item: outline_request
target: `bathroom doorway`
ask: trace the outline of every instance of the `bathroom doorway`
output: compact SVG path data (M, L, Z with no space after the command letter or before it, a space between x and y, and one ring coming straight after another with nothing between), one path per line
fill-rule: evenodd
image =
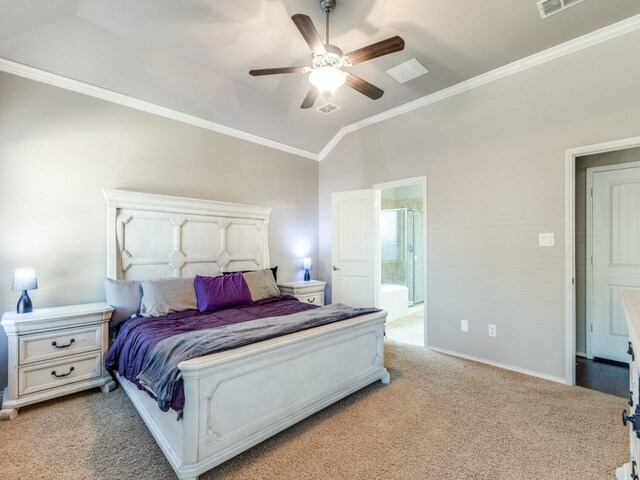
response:
M404 343L425 346L425 315L426 283L425 279L426 251L425 199L426 195L426 178L415 178L375 186L379 203L379 265L380 271L379 306L388 312L386 330L388 339Z

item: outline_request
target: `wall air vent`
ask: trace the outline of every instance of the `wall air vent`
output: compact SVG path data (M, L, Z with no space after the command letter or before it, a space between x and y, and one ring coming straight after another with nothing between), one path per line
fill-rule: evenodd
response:
M329 114L340 109L340 107L334 104L330 103L327 103L315 109L318 111L324 114Z
M542 0L537 3L540 14L543 19L549 16L564 10L581 2L585 0Z

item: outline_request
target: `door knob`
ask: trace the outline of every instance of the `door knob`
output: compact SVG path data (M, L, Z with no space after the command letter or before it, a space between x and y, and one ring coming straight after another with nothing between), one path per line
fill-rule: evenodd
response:
M334 266L332 267L334 271L338 271L341 269L335 266Z

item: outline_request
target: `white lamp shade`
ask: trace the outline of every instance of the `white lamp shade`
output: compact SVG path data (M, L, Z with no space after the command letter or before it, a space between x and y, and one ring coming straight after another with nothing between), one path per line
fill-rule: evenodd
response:
M308 270L312 268L312 261L310 257L305 257L303 260L303 268L304 270Z
M321 92L331 94L335 92L335 90L345 83L346 79L346 74L341 70L332 66L325 66L313 69L309 75L309 82L316 87Z
M38 288L36 273L33 268L16 268L14 274L12 289L21 291L24 290L32 290Z

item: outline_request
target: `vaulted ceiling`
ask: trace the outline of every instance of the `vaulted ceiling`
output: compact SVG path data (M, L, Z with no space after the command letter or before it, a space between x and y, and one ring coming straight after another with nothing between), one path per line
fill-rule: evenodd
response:
M351 67L351 71L386 91L376 102L344 86L329 99L341 109L327 116L313 109L301 110L300 105L310 86L305 74L249 77L249 69L310 64L310 50L290 18L295 12L309 15L322 33L325 19L316 0L0 0L0 57L75 79L308 151L318 153L342 127L640 13L638 0L587 0L542 21L535 0L339 0L331 19L331 42L347 52L395 35L404 37L406 50ZM415 56L431 73L404 84L397 83L385 71Z

